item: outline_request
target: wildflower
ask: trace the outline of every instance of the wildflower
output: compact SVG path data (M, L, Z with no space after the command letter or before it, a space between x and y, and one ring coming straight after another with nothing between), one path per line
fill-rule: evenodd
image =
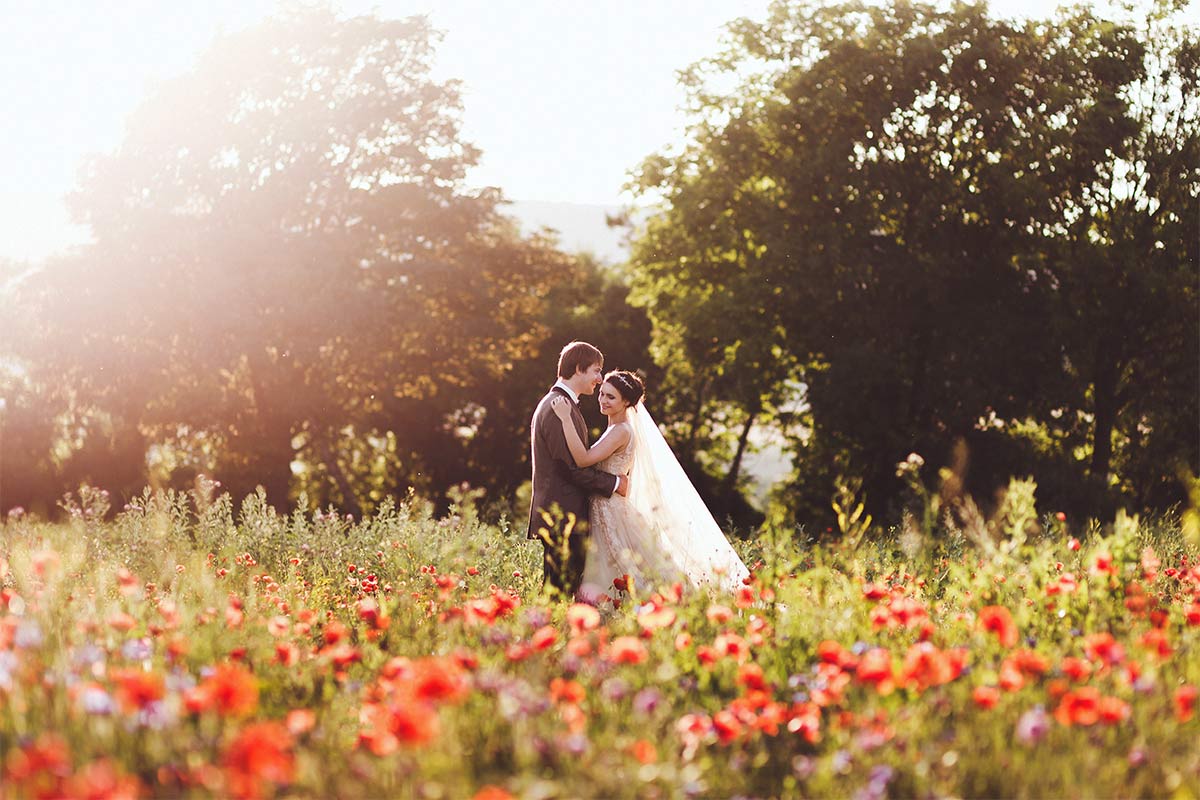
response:
M637 619L644 631L652 631L670 626L677 620L675 611L659 603L648 603L639 609Z
M639 691L633 698L632 705L635 712L644 715L651 715L662 704L662 696L659 690L649 687Z
M454 662L448 659L432 657L420 660L415 665L412 681L412 695L422 701L441 703L457 702L465 697L468 691L467 683Z
M746 661L749 656L749 648L747 642L740 636L730 631L717 636L713 644L713 650L718 657L733 657L739 664Z
M1065 657L1060 666L1062 672L1072 680L1076 682L1084 682L1091 675L1092 669L1088 661L1074 657Z
M570 705L578 705L586 698L586 690L581 684L575 681L556 677L551 680L549 687L549 693L552 700L557 703L564 703Z
M1175 714L1178 722L1187 722L1191 720L1195 712L1197 705L1198 691L1195 685L1186 684L1177 688L1174 694Z
M741 736L744 730L744 724L729 710L723 710L716 713L712 719L712 726L722 744L727 744Z
M503 788L492 785L486 785L473 795L472 800L515 800L516 797Z
M765 691L767 686L761 666L755 663L743 664L739 669L737 679L738 684L750 690Z
M222 755L221 763L225 768L231 790L236 797L249 798L262 796L264 787L271 784L279 785L290 783L294 775L294 759L291 752L292 740L286 728L277 722L261 722L252 724L241 730Z
M881 695L885 695L891 692L895 685L893 678L892 660L890 652L883 648L874 648L864 653L855 672L855 677L862 682L875 684L877 692Z
M1100 718L1099 704L1101 696L1098 690L1093 687L1086 686L1074 691L1069 691L1063 695L1054 713L1055 719L1064 726L1078 725L1089 726L1096 723Z
M1140 639L1140 644L1160 661L1164 661L1170 658L1174 651L1166 634L1161 629L1151 629L1144 634Z
M596 629L600 623L600 613L594 606L582 603L574 603L568 608L566 616L568 622L576 634L582 633Z
M256 679L246 668L234 663L224 663L217 666L213 672L198 686L185 696L185 704L190 712L197 713L214 709L221 715L237 717L250 715L257 709L259 689Z
M658 759L658 754L655 745L646 739L639 739L630 746L630 751L635 760L642 764L650 764L655 763Z
M534 632L531 638L531 644L536 651L543 651L553 646L557 640L558 634L557 629L549 625L545 625Z
M978 686L973 690L972 698L975 704L981 708L986 709L992 709L998 704L1001 695L999 689L993 686Z
M1091 660L1103 662L1110 665L1118 664L1125 659L1125 648L1109 633L1098 633L1086 637L1084 641L1085 652Z
M315 725L316 719L315 713L308 709L293 709L286 714L285 724L289 732L293 735L297 736L312 730Z
M714 624L723 624L733 618L733 611L726 606L718 604L711 604L706 611L706 616L708 620Z
M1044 737L1049 730L1049 718L1042 705L1037 705L1022 714L1017 723L1015 733L1017 740L1028 746L1036 744Z
M111 677L117 687L116 696L126 712L134 712L145 708L151 703L163 699L165 688L163 678L158 673L146 672L140 669L120 669L111 671Z
M1069 550L1074 552L1079 550L1081 546L1080 542L1076 537L1071 537L1067 545Z
M615 638L610 645L609 656L614 663L638 664L646 660L647 652L638 638L630 636L624 636Z
M1006 648L1011 648L1016 644L1019 638L1019 632L1009 610L1002 606L987 606L980 610L978 619L981 627L985 630L996 634L1002 646Z

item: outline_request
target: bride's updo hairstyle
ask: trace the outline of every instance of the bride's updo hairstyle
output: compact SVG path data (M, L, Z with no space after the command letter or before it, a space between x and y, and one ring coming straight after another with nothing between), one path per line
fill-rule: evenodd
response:
M615 388L624 400L631 406L635 406L643 398L645 391L644 383L636 374L623 370L614 370L606 375L604 380Z

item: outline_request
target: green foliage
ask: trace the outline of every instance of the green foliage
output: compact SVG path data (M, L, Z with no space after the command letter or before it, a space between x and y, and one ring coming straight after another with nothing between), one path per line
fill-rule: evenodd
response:
M1116 504L1163 509L1180 498L1175 465L1200 466L1197 391L1200 338L1195 281L1200 235L1192 208L1200 185L1197 29L1167 3L1142 19L1103 20L1084 8L1025 23L991 17L985 5L819 3L780 0L763 21L741 20L731 26L725 50L685 73L693 114L688 146L676 155L649 157L635 177L634 189L662 202L634 241L634 299L647 307L654 325L654 354L667 368L677 421L704 434L688 441L719 453L724 444L700 425L729 406L785 432L797 461L796 480L778 501L805 520L824 520L836 476L829 463L848 463L861 476L874 513L897 517L906 488L892 467L914 449L937 465L951 461L960 440L969 446L964 488L985 499L1013 474L1032 474L1058 508L1109 515Z

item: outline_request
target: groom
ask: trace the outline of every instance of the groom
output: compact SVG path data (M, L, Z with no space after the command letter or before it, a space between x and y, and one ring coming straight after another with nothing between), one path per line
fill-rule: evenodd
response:
M561 423L551 406L551 401L560 394L572 402L571 416L582 441L588 442L585 422L577 403L581 395L591 395L603 380L603 354L591 344L576 341L570 343L561 350L558 365L558 380L537 405L531 423L532 499L527 538L542 540L544 551L543 587L552 587L570 598L579 590L585 566L591 494L625 494L628 489L628 477L613 475L594 468L577 468L568 448Z

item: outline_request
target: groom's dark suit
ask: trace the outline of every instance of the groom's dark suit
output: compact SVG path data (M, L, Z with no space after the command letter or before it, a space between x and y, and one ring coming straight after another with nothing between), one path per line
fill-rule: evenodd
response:
M586 555L590 507L589 496L595 494L611 496L616 487L617 477L592 467L577 468L567 445L560 421L551 406L551 401L558 396L565 397L572 406L571 417L582 442L588 442L585 421L578 407L561 387L555 385L539 402L531 421L532 499L527 538L542 540L544 548L543 583L553 586L570 596L578 590L582 578ZM563 538L567 539L568 562L563 564ZM574 516L575 522L567 538L570 515ZM547 525L543 512L550 515L553 525Z

